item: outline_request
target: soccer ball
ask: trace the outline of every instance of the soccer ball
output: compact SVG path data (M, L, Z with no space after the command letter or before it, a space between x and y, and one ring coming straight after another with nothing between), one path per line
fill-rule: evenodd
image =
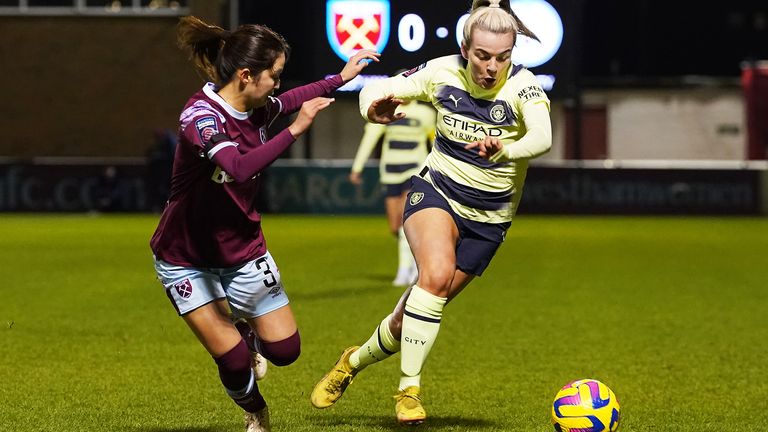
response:
M583 379L566 384L557 394L552 405L552 419L556 432L612 432L617 430L619 423L619 413L620 409L618 401L614 393L604 384L594 379Z

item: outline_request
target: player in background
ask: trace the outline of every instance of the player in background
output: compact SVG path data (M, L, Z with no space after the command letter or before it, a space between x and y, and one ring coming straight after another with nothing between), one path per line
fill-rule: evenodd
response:
M382 148L379 164L379 181L382 185L385 196L385 208L390 231L398 240L398 270L392 284L396 286L408 286L415 282L418 275L416 264L402 228L402 218L405 200L410 187L410 178L419 172L428 153L428 143L434 140L436 115L435 110L425 104L406 101L397 110L406 116L389 124L367 123L357 151L349 177L351 183L358 185L362 183L361 174L365 163L370 156L379 140L383 136Z
M327 95L359 74L370 60L378 61L378 53L362 51L353 56L338 75L293 89L273 98L290 50L282 36L262 25L244 25L232 32L205 23L194 17L183 17L178 26L179 46L188 52L197 69L211 81L189 99L180 116L179 141L175 155L170 196L150 243L155 259L155 269L173 306L215 361L224 390L245 412L246 432L270 431L267 405L258 388L254 368L261 374L265 371L253 363L255 357L263 363L263 356L278 367L295 362L300 352L300 339L297 326L282 284L280 272L267 247L261 227L261 217L255 208L261 172L309 128L316 115L333 102ZM290 125L273 137L268 137L267 128L277 118L298 111L298 115ZM233 319L243 319L237 329Z
M420 378L425 361L437 336L446 303L455 298L475 277L481 275L502 242L519 203L529 160L547 152L551 146L551 129L548 99L533 74L521 66L511 64L511 54L518 34L537 38L515 15L507 0L475 0L463 30L461 55L438 58L398 76L375 82L363 89L360 95L361 114L370 121L386 124L403 118L394 110L402 101L415 99L432 102L438 113L436 142L426 161L426 167L413 179L404 214L404 230L419 268L418 283L404 293L393 312L385 318L361 347L352 346L346 349L334 367L314 388L310 398L315 407L324 408L336 402L356 375L364 368L401 351L399 390L395 397L396 417L401 424L419 424L427 418L422 402Z

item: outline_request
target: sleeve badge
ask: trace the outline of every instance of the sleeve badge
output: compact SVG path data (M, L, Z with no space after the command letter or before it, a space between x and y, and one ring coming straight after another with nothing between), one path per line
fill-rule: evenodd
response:
M207 116L199 118L195 122L195 126L201 139L201 143L206 143L210 141L211 137L219 132L217 124L215 117L211 116Z

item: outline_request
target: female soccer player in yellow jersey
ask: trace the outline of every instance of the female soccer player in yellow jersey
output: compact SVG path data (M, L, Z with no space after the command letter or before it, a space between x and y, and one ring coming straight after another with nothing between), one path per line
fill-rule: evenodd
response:
M350 182L357 184L362 183L361 176L365 161L369 158L379 139L383 136L383 140L379 168L380 175L379 179L386 197L385 202L386 213L390 231L398 240L398 270L392 283L396 286L409 286L416 281L418 273L414 259L403 230L402 219L405 200L411 185L410 178L421 170L428 151L428 142L434 139L436 114L434 109L425 104L414 102L406 102L398 107L398 111L403 113L405 117L387 124L367 123L349 175Z
M395 409L400 424L420 424L427 418L420 397L420 375L427 356L437 336L445 304L459 294L475 276L481 275L503 240L519 202L529 160L547 152L551 146L551 128L549 116L549 101L531 72L510 62L518 33L537 39L512 11L507 0L475 0L463 30L461 55L438 58L398 76L377 82L365 88L360 95L361 112L371 122L388 123L403 117L394 110L403 100L417 99L431 102L438 112L436 141L421 173L413 178L404 213L404 230L418 265L419 275L417 283L403 294L394 311L382 321L369 340L360 347L348 347L333 368L315 387L311 395L313 406L320 408L328 407L339 399L355 375L365 367L401 351L401 376Z

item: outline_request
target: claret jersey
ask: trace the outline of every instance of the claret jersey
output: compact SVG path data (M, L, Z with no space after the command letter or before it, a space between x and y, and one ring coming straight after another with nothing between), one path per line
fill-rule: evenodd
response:
M428 172L424 177L446 198L452 209L462 218L485 223L500 223L510 221L514 215L520 200L529 160L548 151L551 146L551 126L549 120L549 101L533 74L522 66L512 65L492 89L485 89L473 83L467 62L459 54L435 59L400 75L372 83L360 93L360 110L365 118L369 106L376 99L392 94L399 98L429 101L437 111L436 142L426 161ZM475 149L464 149L467 144L483 139L487 136L498 137L505 147L489 160L480 157Z
M239 265L263 255L267 250L261 227L261 216L256 208L260 172L256 172L242 181L237 181L215 162L225 154L245 155L263 146L278 149L259 165L267 166L280 154L279 150L288 147L295 139L286 128L270 140L266 129L280 115L289 114L299 109L304 101L327 94L344 84L341 77L337 75L286 92L277 97L269 97L265 106L246 112L237 111L217 94L214 84L208 83L188 100L180 117L179 138L175 155L169 200L150 243L152 250L158 258L169 263L187 267L221 268ZM225 138L213 146L213 136ZM238 152L224 152L224 148L235 148Z

